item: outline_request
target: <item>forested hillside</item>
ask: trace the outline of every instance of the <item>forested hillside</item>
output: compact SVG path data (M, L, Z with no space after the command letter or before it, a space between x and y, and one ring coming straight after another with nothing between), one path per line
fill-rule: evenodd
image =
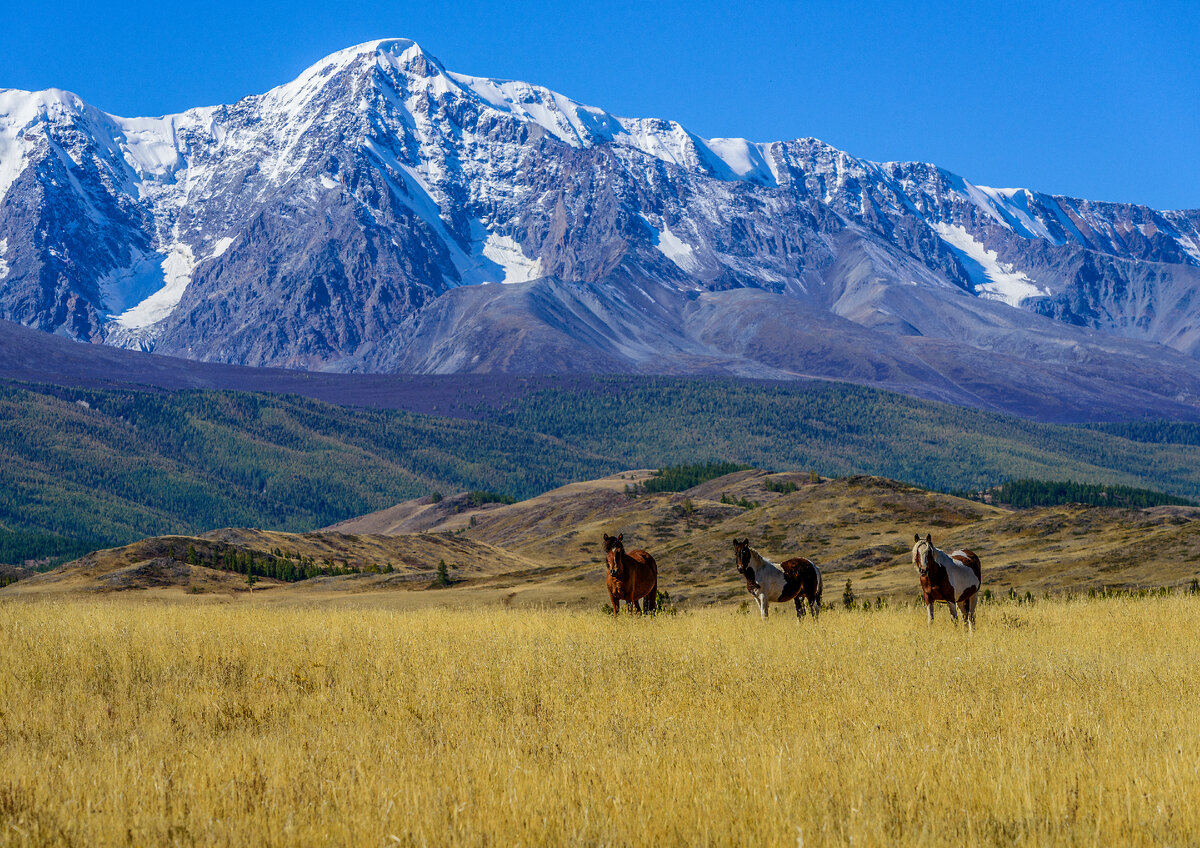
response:
M1014 478L1065 479L1146 487L1186 497L1200 497L1200 451L1192 427L1169 424L1106 425L1090 428L1043 424L1016 417L933 402L850 384L816 381L805 383L614 377L585 386L543 388L508 402L488 419L517 429L550 435L604 455L623 457L630 468L724 460L777 470L815 470L828 477L868 472L942 491L977 490ZM1178 444L1168 437L1177 432L1184 441ZM1145 438L1145 431L1159 433L1159 439Z
M254 526L297 531L308 530L438 489L485 489L525 496L617 465L550 439L489 424L393 412L340 407L296 397L216 392L114 392L0 385L0 547L9 561L80 554L79 549L63 539L83 539L85 547L123 543L148 535L199 532L221 526Z
M815 471L822 475L877 474L944 491L976 491L1016 478L1059 479L1150 488L1181 497L1200 498L1200 447L1083 428L1047 425L839 383L763 383L751 381L621 377L533 390L471 411L482 421L338 406L293 396L211 391L109 391L0 383L0 552L8 563L34 559L62 560L90 547L124 543L149 535L200 532L225 525L308 531L425 493L476 490L523 498L574 480L590 479L627 468L733 463L777 470Z

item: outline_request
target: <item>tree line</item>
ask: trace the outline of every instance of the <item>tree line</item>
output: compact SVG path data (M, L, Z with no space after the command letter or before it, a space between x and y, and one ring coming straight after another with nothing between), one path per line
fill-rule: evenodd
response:
M1120 485L1106 485L1068 481L1021 479L1007 482L978 492L959 493L976 500L984 500L1017 508L1029 508L1077 503L1087 505L1132 508L1145 508L1167 505L1197 506L1195 501L1147 489Z

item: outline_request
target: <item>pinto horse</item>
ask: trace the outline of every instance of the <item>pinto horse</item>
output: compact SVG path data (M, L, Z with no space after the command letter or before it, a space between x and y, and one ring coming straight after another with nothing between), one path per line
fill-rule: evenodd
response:
M807 599L815 621L819 618L820 605L823 586L821 571L813 562L805 558L792 558L777 565L763 557L748 544L748 538L740 541L735 538L733 542L735 550L735 566L747 581L747 589L757 602L763 619L767 619L769 602L781 602L794 600L798 621L805 615L804 602Z
M979 557L970 550L960 549L949 554L933 546L930 533L923 539L915 533L915 542L912 552L912 560L918 571L928 614L928 621L933 622L933 603L944 602L948 604L952 619L957 623L959 610L969 629L973 629L976 608L981 581L981 567Z
M603 541L607 564L607 577L606 584L610 594L614 615L620 612L620 601L624 600L635 612L654 612L657 608L658 567L652 556L644 550L635 550L627 554L623 545L623 533L613 538L605 532Z

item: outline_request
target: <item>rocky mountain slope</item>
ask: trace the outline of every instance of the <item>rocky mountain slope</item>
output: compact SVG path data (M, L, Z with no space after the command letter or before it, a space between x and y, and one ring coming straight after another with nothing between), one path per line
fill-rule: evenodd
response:
M930 164L865 162L814 139L764 143L698 137L673 121L617 117L535 85L455 74L410 40L370 42L330 55L285 85L235 103L158 118L115 118L63 91L0 91L0 318L79 339L214 362L334 371L437 373L463 371L717 373L764 377L825 376L1002 409L1010 391L1043 398L1090 392L1119 413L1153 415L1163 406L1200 407L1195 358L1200 343L1200 210L1176 212L979 186Z

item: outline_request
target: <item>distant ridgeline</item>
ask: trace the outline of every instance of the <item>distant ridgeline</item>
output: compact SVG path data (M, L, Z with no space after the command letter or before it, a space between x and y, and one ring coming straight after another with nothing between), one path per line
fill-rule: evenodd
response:
M1066 481L1054 481L1025 479L1012 481L977 492L957 493L962 496L1017 508L1028 508L1076 503L1097 506L1140 508L1168 505L1197 506L1195 501L1147 489L1118 485L1104 485Z
M1087 481L1110 499L1096 502L1084 492L1038 496L1112 504L1115 494L1156 488L1173 496L1169 501L1126 499L1124 505L1200 500L1200 425L1163 424L1056 426L847 384L652 377L578 378L478 403L469 419L336 405L294 396L206 390L183 391L78 389L0 382L0 562L46 567L98 547L123 544L148 536L197 533L228 526L304 532L435 492L473 492L475 501L527 498L557 486L636 468L661 468L646 486L650 491L676 491L745 467L811 472L830 477L873 474L940 491L979 492L1003 479ZM447 377L448 394L459 384Z

